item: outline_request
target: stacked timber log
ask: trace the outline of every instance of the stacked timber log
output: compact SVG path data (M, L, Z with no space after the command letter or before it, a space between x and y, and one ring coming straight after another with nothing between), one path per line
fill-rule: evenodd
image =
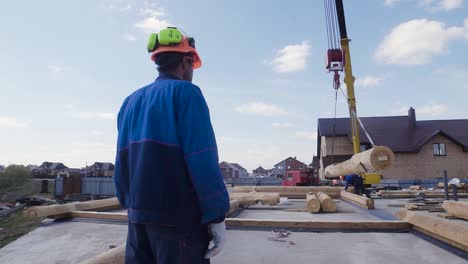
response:
M442 198L444 197L444 193L443 191L435 190L423 190L419 191L413 190L400 190L396 191L392 190L380 190L377 194L383 198L394 198L398 199L405 198L414 198L417 196L422 196L428 198ZM466 192L459 192L458 195L459 198L468 198L468 193Z
M468 225L463 221L457 221L441 218L425 212L417 212L405 210L401 210L395 215L400 219L413 225L413 228L418 231L443 241L451 245L459 248L465 251L468 251Z
M357 195L343 190L340 195L341 195L341 198L345 200L365 208L370 209L374 209L374 201L373 199L362 196Z
M321 207L323 212L336 212L337 210L336 202L332 199L326 194L322 192L318 192L317 196L320 202Z
M309 212L313 213L317 213L320 211L321 207L320 201L314 193L311 192L307 194L306 199L306 207Z
M282 197L287 197L291 199L306 199L306 195L311 192L317 194L318 192L322 192L328 195L332 198L337 199L340 197L340 193L343 188L341 187L316 186L315 186L237 186L233 188L233 193L242 193L255 191L256 192L271 192L278 193Z
M258 192L240 193L236 193L232 192L234 193L229 193L230 200L237 200L241 206L247 206L254 205L260 202L264 205L276 205L280 202L280 197L279 193L267 192L260 193Z
M468 184L462 183L456 185L450 184L448 184L449 189L450 188L457 187L457 189L468 189ZM438 189L442 189L444 188L444 184L443 182L439 182L438 184L437 182L436 188Z
M124 264L125 260L125 250L126 244L123 244L119 246L109 250L101 254L91 258L85 261L80 263L81 264Z
M106 210L117 209L121 208L117 198L111 198L107 199L95 200L83 202L77 202L66 204L57 205L39 206L34 206L26 210L25 209L25 213L33 216L40 217L57 216L63 214L69 213L73 211L102 210Z
M368 171L380 171L385 169L389 167L393 162L395 157L391 149L387 147L383 146L376 146L368 150L354 155L349 160L336 164L331 165L326 167L324 171L325 178L333 178L338 177L343 175L364 173Z
M446 210L449 215L459 218L463 219L468 220L468 204L467 202L449 201L444 201L442 205L442 208Z

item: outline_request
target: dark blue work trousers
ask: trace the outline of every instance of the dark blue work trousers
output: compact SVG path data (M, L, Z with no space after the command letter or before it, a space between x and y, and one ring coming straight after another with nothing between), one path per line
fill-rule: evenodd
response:
M209 264L210 260L204 259L204 256L207 251L210 242L207 227L201 226L189 232L182 232L173 227L163 226L152 224L138 224L129 222L126 248L125 263L128 264Z

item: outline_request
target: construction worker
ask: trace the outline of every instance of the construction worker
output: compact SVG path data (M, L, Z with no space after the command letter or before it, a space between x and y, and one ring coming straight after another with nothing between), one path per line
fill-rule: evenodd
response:
M151 35L148 42L148 49L152 60L156 63L159 75L154 82L134 92L125 99L118 115L118 137L115 173L114 178L117 196L122 207L128 209L128 232L126 248L126 263L156 263L160 264L193 263L210 263L209 259L219 253L225 243L225 216L229 209L229 198L218 163L217 146L206 102L199 87L192 83L193 70L200 67L202 63L195 47L194 39L186 36L176 28L167 28ZM211 240L214 244L210 249L209 245Z
M363 179L361 175L355 174L351 174L344 176L340 176L340 178L345 184L344 190L346 191L348 189L349 185L353 185L355 194L360 195L364 195L368 196L370 195L366 192Z

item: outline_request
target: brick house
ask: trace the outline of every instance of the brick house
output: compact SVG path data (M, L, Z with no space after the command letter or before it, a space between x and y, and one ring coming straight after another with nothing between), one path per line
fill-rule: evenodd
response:
M224 161L219 164L220 168L222 174L224 179L240 178L239 177L239 169L235 167L231 164L225 161Z
M395 154L395 162L391 167L382 172L383 180L405 179L441 178L445 168L448 172L450 177L468 178L468 120L432 120L416 121L416 110L410 108L407 116L367 117L360 118L375 145L384 145L390 147ZM317 151L319 159L319 176L323 179L323 171L326 166L349 159L353 154L350 129L350 118L336 118L335 133L333 133L334 119L318 119L318 136ZM361 150L369 149L371 144L364 131L360 128Z
M269 170L265 169L261 166L260 166L256 169L255 169L252 171L254 176L268 176Z
M297 160L296 157L289 157L284 160L274 165L274 168L270 171L270 175L268 176L279 178L283 178L287 171L302 170L300 169L308 168L306 164Z
M239 172L239 177L248 177L249 175L248 170L243 167L237 163L230 163L230 165L234 166Z

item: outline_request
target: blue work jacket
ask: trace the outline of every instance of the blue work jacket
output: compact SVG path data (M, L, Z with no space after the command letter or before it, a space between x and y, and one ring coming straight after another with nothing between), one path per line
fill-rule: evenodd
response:
M363 180L361 176L357 174L350 174L345 176L345 185L344 189L347 190L349 186L349 185L353 185L355 188L356 189L361 188L361 187Z
M156 81L136 91L126 98L118 114L118 139L114 178L117 196L122 207L127 208L129 221L136 223L153 223L190 229L194 225L223 220L229 209L229 198L218 163L217 145L210 119L209 110L199 87L191 83L166 74L160 74Z

